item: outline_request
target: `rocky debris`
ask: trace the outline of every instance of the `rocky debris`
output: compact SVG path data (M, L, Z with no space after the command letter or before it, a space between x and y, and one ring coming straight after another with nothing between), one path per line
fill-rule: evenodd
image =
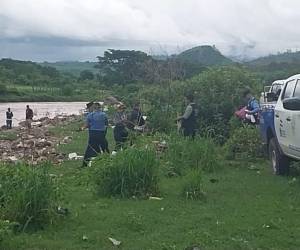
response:
M42 118L33 122L32 124L32 128L28 129L22 126L23 124L22 122L20 126L15 128L9 131L17 133L17 139L13 140L0 140L0 161L12 163L17 163L21 161L33 164L37 164L42 162L49 161L57 164L61 163L65 159L67 155L56 152L55 146L61 143L65 144L71 142L72 137L68 136L62 139L62 141L58 138L52 135L49 131L49 127L54 126L63 125L69 123L78 119L78 116L73 115L71 116L57 116L52 119L47 117Z
M105 98L104 103L104 104L108 105L112 105L110 106L115 105L116 105L120 103L120 102L117 98L112 96L109 96Z

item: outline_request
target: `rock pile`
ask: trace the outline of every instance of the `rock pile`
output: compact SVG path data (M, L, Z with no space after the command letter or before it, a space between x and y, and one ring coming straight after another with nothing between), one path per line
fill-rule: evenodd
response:
M32 128L29 130L24 127L26 123L20 123L20 126L13 129L8 132L17 134L17 139L11 140L0 140L0 154L1 156L0 161L9 162L15 163L20 161L24 161L31 164L37 164L42 162L49 161L58 164L62 162L66 157L66 155L57 152L55 147L59 144L68 143L73 139L70 137L66 137L62 139L56 137L50 133L49 128L54 126L63 125L75 121L79 116L71 115L73 116L58 116L52 119L45 117L35 121L32 124Z

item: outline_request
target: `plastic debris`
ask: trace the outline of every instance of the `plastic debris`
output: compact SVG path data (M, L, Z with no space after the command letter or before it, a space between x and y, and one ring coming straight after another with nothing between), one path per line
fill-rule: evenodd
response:
M121 245L121 241L119 241L113 238L109 237L108 239L111 241L114 246L117 246Z
M163 198L159 197L155 197L151 196L150 195L149 200L163 200Z
M68 157L70 161L71 160L79 160L83 159L83 156L76 155L78 154L74 152L75 153L69 153Z

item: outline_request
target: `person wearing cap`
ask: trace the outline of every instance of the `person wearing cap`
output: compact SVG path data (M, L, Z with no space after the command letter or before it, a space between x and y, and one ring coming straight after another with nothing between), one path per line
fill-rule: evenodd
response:
M93 111L88 114L86 118L86 128L88 128L89 133L88 144L85 153L84 157L83 166L87 166L87 164L90 160L92 157L96 157L98 153L104 152L109 153L108 144L107 140L106 139L106 134L108 123L108 119L106 113L104 113L101 109L101 105L98 103L94 103L93 106Z
M113 121L115 126L113 132L116 146L115 149L117 151L123 148L125 143L126 143L128 136L128 132L126 128L127 120L127 116L125 110L126 110L126 106L123 104L119 104L117 107L117 112L115 113Z
M177 121L180 121L181 123L181 128L183 129L183 133L184 137L189 137L194 138L196 133L196 126L197 122L196 115L196 105L194 102L194 96L191 94L186 95L186 100L187 106L183 115L179 117L178 117Z
M6 113L6 121L7 129L11 129L12 128L12 124L13 112L12 113L10 108L9 107Z
M243 93L243 97L244 97L247 103L247 107L245 111L246 115L245 117L247 121L248 121L253 124L257 124L259 121L259 114L260 106L258 102L252 94L250 89L247 88Z

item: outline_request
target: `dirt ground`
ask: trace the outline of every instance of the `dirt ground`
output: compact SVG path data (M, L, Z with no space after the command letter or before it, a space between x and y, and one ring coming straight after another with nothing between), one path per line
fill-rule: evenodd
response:
M26 162L34 165L44 161L50 161L56 164L61 163L66 157L65 155L56 151L57 145L69 143L73 138L69 137L59 138L49 131L51 127L67 124L80 119L80 116L72 115L70 116L57 116L52 119L45 117L38 120L34 120L32 123L32 128L28 129L25 122L21 122L19 126L9 130L1 129L0 133L10 135L14 135L0 140L0 161L7 162L16 163L20 161Z

